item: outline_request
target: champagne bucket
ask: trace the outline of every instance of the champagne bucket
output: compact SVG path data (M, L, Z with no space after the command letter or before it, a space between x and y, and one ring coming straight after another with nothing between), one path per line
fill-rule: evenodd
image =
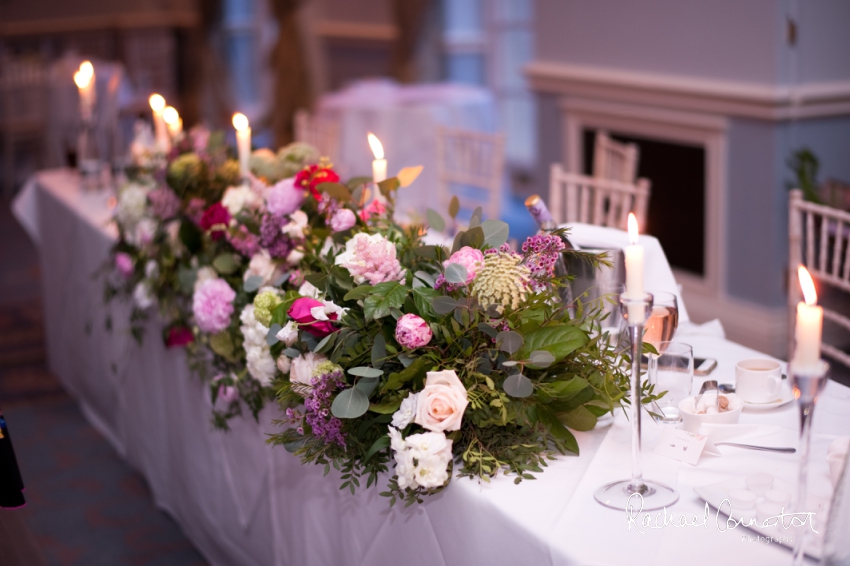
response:
M587 302L587 297L581 297L586 292L591 290L590 297L594 296L593 289L608 289L617 284L625 284L625 269L624 254L622 249L586 249L580 251L599 255L607 254L607 259L613 264L610 268L602 265L595 269L589 263L571 255L565 255L567 273L575 278L571 284L572 296L577 299L581 298L583 302Z

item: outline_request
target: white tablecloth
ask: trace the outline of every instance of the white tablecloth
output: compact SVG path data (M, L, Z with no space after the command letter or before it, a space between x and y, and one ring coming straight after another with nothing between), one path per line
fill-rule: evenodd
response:
M466 85L444 83L402 86L388 80L369 80L356 83L342 91L324 96L318 102L316 110L317 117L340 122L339 156L335 156L335 165L344 179L360 174L371 177L373 156L367 141L367 132L373 132L382 143L388 163L388 175L393 176L403 167L421 165L425 167L419 178L409 187L399 190L396 207L401 217L413 214L422 219L426 207L435 207L438 180L436 146L438 125L495 133L498 129L498 110L492 94L485 89Z
M515 486L511 477L499 477L489 484L455 479L447 490L416 507L390 509L378 489L363 489L355 496L340 491L335 471L323 479L321 467L303 466L282 448L271 449L262 443L276 410L264 410L259 425L249 418L231 420L233 430L225 434L212 429L207 391L187 370L182 350L165 350L157 324L150 324L143 346L137 346L125 328L126 308L117 304L108 309L102 304L102 282L91 277L105 259L114 237L104 195L82 194L75 176L62 170L40 173L16 201L15 212L40 244L49 365L80 403L88 419L149 482L156 504L171 513L210 563L224 565L502 565L779 564L791 561L788 550L773 544L740 542L744 529L722 533L715 528L669 528L642 533L628 530L625 514L602 507L592 499L593 490L607 480L628 476L628 433L621 416L591 432L576 433L582 456L558 458L538 479ZM646 425L645 474L677 486L682 497L668 510L674 514L702 514L703 506L692 487L766 469L785 480L794 479L797 457L732 449L721 457L706 457L695 467L651 454L658 427ZM813 490L828 493L824 443L850 429L850 389L831 382L823 395L814 420L815 439L810 476ZM759 353L722 339L715 330L683 324L680 337L693 345L696 355L718 358L718 367L711 377L722 382L734 382L734 362ZM793 442L797 420L794 404L766 413L743 413L741 423L772 425L770 441ZM104 322L111 309L114 331L107 333Z

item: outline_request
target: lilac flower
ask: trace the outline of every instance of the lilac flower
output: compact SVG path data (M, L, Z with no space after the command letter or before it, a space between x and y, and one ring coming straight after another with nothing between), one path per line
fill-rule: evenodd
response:
M148 193L148 197L154 214L162 220L166 220L172 218L178 214L180 210L181 202L178 196L170 189L166 187L162 187Z
M261 246L266 247L272 257L284 258L288 256L294 245L291 239L285 235L281 230L285 219L276 215L268 214L263 217L261 224L259 242Z
M345 439L341 429L342 425L341 420L331 415L330 410L332 403L331 393L343 386L343 375L340 368L336 367L329 373L324 373L313 377L311 381L312 389L305 399L305 420L312 428L312 433L327 443L335 443L345 448Z
M243 225L239 225L238 229L233 233L228 234L227 238L231 245L245 257L252 257L259 252L260 246L257 236L253 234Z

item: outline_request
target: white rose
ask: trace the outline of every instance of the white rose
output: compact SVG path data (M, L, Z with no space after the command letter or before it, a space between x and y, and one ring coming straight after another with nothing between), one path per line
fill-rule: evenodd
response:
M404 439L403 439L399 430L393 426L388 427L389 432L389 436L391 441L391 447L394 452L398 452L405 451L407 448Z
M413 455L408 450L404 450L395 453L396 466L395 470L398 480L398 484L401 489L409 487L416 488L416 478L415 480L416 467L413 460Z
M419 459L413 475L415 480L418 485L427 489L440 487L448 480L447 461L444 457L437 456L430 457Z
M305 254L303 250L299 248L293 248L287 256L286 261L291 266L297 266L304 258Z
M425 386L418 396L415 422L426 429L436 432L459 430L462 422L463 414L468 403L467 391L453 370L447 370L438 372L427 372Z
M445 434L441 432L431 432L410 435L405 440L405 444L417 460L426 458L437 457L451 459L451 455L452 441L446 438Z
M140 309L145 310L153 306L155 299L148 283L143 281L136 285L133 292L133 300L136 306Z
M260 276L263 280L261 286L268 285L279 278L282 274L277 263L271 257L267 249L263 249L253 256L250 261L247 269L244 275L245 282L252 276Z
M304 282L298 289L298 294L302 296L317 299L319 298L320 292L315 286L308 282Z
M298 325L294 321L290 321L275 335L279 340L285 343L287 347L292 346L298 339Z
M410 393L402 402L400 408L393 414L392 421L392 426L401 429L405 428L413 421L416 412L417 400L418 394Z
M308 222L308 217L303 211L298 210L290 214L291 221L282 227L281 231L286 235L293 239L300 239L304 238L304 230L307 226Z
M319 364L328 360L324 355L309 352L291 360L290 381L294 383L300 383L304 385L310 386L312 380L315 367Z

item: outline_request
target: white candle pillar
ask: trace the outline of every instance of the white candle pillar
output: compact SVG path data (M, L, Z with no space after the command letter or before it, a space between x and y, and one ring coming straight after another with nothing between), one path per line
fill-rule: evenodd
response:
M160 95L155 93L150 96L149 101L152 110L155 134L155 140L161 151L167 153L170 149L170 141L166 125L163 114L166 106L165 99Z
M384 152L383 147L379 139L373 134L370 131L367 136L368 141L374 156L372 164L373 174L373 181L375 184L375 198L382 202L387 201L376 184L387 178L387 161L384 157Z
M167 130L172 141L182 132L182 120L174 107L168 106L163 111L163 119L167 127Z
M813 281L807 269L801 265L798 269L798 275L805 301L798 303L795 331L796 346L794 356L792 360L793 371L798 374L818 374L821 370L820 355L823 315L823 308L816 305L817 296Z
M90 61L84 61L81 65L79 69L74 75L74 80L79 90L80 100L80 107L83 120L91 120L93 113L93 109L96 98L96 93L95 89L96 79L93 66Z
M628 231L631 244L625 248L626 286L626 297L635 300L643 299L645 295L644 288L644 247L637 244L638 238L638 230L636 218L631 212L628 221ZM645 309L642 304L628 305L628 316L630 324L644 323L645 319Z
M246 179L249 175L249 160L251 152L251 130L247 117L241 113L237 113L233 115L232 122L236 132L238 157L239 161L241 178Z

